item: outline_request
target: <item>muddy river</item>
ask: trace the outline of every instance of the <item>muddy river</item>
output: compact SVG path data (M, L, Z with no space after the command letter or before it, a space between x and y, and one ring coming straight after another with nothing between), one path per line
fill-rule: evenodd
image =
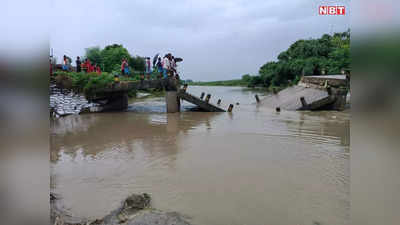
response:
M273 109L255 104L254 91L238 87L188 87L189 92L199 96L201 92L212 93L211 102L216 102L221 97L224 109L231 103L235 103L233 113L184 112L166 115L164 98L141 98L130 102L128 112L119 112L73 115L57 119L51 123L51 190L63 197L64 204L75 217L100 218L119 206L120 202L132 193L151 193L153 207L163 210L181 212L194 224L243 225L349 225L350 195L349 142L349 112L304 112L282 111L278 113ZM188 103L182 103L185 110L192 106ZM258 93L261 99L265 93Z

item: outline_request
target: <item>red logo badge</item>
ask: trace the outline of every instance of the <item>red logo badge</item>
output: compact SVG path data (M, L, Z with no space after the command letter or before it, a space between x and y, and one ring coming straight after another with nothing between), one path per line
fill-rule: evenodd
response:
M319 6L319 15L345 15L346 11L345 6Z

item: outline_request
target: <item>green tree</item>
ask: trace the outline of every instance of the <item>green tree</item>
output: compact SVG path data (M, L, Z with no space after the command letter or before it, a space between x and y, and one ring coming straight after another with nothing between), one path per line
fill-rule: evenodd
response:
M104 66L103 70L107 72L112 72L116 67L116 65L121 65L122 59L125 58L129 60L131 57L127 49L122 46L123 45L113 44L114 45L109 45L104 48L101 52L101 56L102 62Z
M134 56L136 57L131 57L129 58L129 62L128 62L130 66L131 67L136 71L138 71L143 72L145 69L145 60L144 58L139 56Z
M85 58L89 59L91 62L92 63L96 64L101 66L102 64L102 59L100 47L96 46L97 47L93 47L87 48L85 50Z
M302 39L295 42L285 51L281 52L278 56L276 61L268 62L261 66L259 70L259 75L251 78L251 85L270 86L286 86L300 79L301 75L320 75L324 69L329 74L335 74L340 73L341 69L350 67L350 55L349 51L350 41L350 30L340 33L336 33L333 35L325 34L317 39L310 39L306 40Z
M250 82L252 78L249 74L246 74L242 76L242 80L247 83L249 83Z

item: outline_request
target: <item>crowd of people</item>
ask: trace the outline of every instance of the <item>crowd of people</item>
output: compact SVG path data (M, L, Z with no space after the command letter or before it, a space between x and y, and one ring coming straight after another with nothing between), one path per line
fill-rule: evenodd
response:
M100 75L101 75L102 72L100 66L96 64L92 64L90 60L89 59L85 59L84 62L81 62L81 60L79 56L78 56L76 60L76 72L79 72L83 71L86 73L96 73Z
M179 79L179 75L177 71L177 66L175 57L170 53L167 53L161 60L161 57L158 57L157 63L154 66L154 68L156 68L159 74L159 78L163 77L165 78L170 77L174 77L178 79Z
M80 72L84 71L86 73L96 73L100 75L101 75L101 71L102 73L100 66L96 64L92 64L89 59L86 59L82 62L79 56L77 56L76 61L76 72ZM62 69L64 71L73 71L73 67L71 65L71 58L65 55L63 56Z
M155 58L154 57L153 66L152 65L150 57L145 57L145 69L144 73L141 77L141 79L151 79L151 75L153 71L157 72L159 80L161 78L174 77L179 79L179 75L177 69L177 61L178 61L183 59L176 59L171 53L167 53L163 58L159 57ZM102 72L100 66L96 64L91 62L90 59L85 59L83 62L78 55L75 61L76 65L75 72L96 73L100 75ZM130 67L127 59L123 58L121 62L121 75L127 76L131 75ZM62 69L64 71L71 71L74 69L71 65L71 58L65 55L63 56Z

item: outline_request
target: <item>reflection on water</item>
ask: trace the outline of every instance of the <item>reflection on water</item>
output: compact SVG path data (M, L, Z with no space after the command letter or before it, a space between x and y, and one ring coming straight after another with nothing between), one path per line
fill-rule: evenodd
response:
M190 112L167 114L153 107L166 108L162 98L149 99L132 102L127 112L92 114L62 118L52 123L51 152L51 183L53 191L62 195L66 206L77 216L101 217L117 207L122 200L131 193L147 192L152 194L154 207L170 211L178 211L192 218L193 224L312 224L316 222L323 224L349 224L349 112L276 112L272 109L256 106L253 91L244 91L240 88L222 87L190 87L189 91L199 96L202 91L213 94L212 102L221 98L225 106L238 102L233 113L212 113Z

